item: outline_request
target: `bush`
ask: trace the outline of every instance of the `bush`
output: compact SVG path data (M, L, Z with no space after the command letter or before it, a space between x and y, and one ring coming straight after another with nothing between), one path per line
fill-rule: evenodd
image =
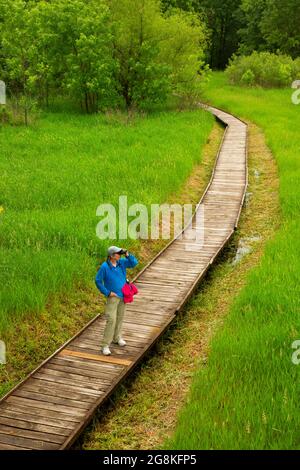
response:
M0 123L2 124L11 122L10 121L10 116L5 105L0 105Z
M234 55L230 61L226 71L230 83L248 86L277 87L281 87L290 86L293 81L298 78L300 79L300 59L293 60L292 58L286 55L278 55L267 52L261 52L259 53L255 51L251 55L245 56L240 56Z
M292 68L293 77L295 77L295 79L300 79L300 57L293 61Z
M17 96L11 95L7 100L7 105L0 105L0 124L21 125L29 125L33 124L37 121L40 116L40 109L38 108L37 101L31 97L22 95Z
M255 76L252 70L249 69L242 75L241 79L241 83L242 83L249 86L249 85L253 85L255 81Z

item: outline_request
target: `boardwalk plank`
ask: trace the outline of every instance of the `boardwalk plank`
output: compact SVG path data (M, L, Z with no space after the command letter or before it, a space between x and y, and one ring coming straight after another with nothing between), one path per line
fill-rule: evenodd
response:
M94 402L95 396L100 396L102 392L95 392L92 390L81 387L68 385L64 383L61 383L50 381L44 378L37 378L36 376L32 376L26 383L26 388L39 392L44 390L46 394L48 391L52 394L54 389L56 395L59 397L72 397L81 401Z
M19 428L15 426L8 426L0 423L0 434L23 437L32 439L45 442L61 444L65 441L65 436L60 435L50 434L46 432L34 431L26 429Z
M2 434L0 432L0 443L24 447L25 448L37 450L46 450L46 449L50 450L54 450L59 448L59 445L53 443L36 440L12 435Z
M24 398L15 395L7 398L7 403L21 405L35 408L39 408L43 410L47 410L58 412L65 416L73 416L77 421L77 418L81 418L85 414L84 410L80 410L75 408L70 404L67 406L54 404L34 399Z
M48 434L58 435L59 441L56 442L63 442L65 438L69 435L69 431L64 428L60 428L56 426L51 426L44 424L40 424L33 422L24 420L16 414L13 414L14 418L10 417L12 416L6 417L0 416L0 425L4 425L13 427L27 430L31 430L40 432L44 432Z
M45 393L45 390L42 390L42 392L36 392L22 388L23 389L15 391L15 396L37 400L44 401L50 403L61 405L67 405L76 408L80 408L86 410L90 409L90 404L85 402L80 401L73 399L73 395L67 398L63 398L51 395ZM52 393L55 393L54 389Z

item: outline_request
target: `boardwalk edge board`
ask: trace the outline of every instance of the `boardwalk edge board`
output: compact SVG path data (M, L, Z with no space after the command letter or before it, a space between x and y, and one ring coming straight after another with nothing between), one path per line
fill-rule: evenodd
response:
M123 348L113 345L110 358L104 357L100 351L100 341L105 321L101 313L96 316L3 397L0 401L0 449L54 449L61 450L69 448L91 420L97 410L140 362L169 327L195 290L199 283L233 235L237 228L248 184L248 124L223 110L205 104L199 103L200 107L212 113L225 127L209 182L188 223L161 251L156 254L134 278L133 282L140 286L144 298L137 298L127 307L128 316L123 326L124 336L128 338L127 345ZM181 236L191 228L197 212L202 205L208 222L204 225L204 236L206 240L199 250L199 243L191 244L193 251L184 250ZM176 260L179 268L181 261L186 273L172 270L175 262L170 262L169 253ZM165 295L170 284L175 287L176 295ZM134 315L142 317L139 324L134 323ZM72 393L79 398L74 400ZM99 377L95 377L95 372L99 373ZM69 398L65 397L69 393Z

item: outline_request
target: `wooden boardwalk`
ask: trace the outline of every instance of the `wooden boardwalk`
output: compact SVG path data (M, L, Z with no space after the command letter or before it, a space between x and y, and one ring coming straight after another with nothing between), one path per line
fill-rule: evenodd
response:
M4 397L0 402L0 449L67 449L88 423L97 409L131 371L168 327L217 256L236 229L247 186L247 125L231 115L215 108L204 106L226 125L210 182L197 206L196 213L204 215L204 232L197 240L188 242L185 237L190 236L196 220L195 215L181 234L176 236L136 277L134 281L140 290L132 304L127 305L123 331L127 344L123 349L116 345L112 346L112 356L101 355L99 346L105 320L101 315L95 318Z

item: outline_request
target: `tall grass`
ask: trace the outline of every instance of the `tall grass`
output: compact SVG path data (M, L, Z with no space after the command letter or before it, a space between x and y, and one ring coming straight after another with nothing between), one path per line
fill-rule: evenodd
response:
M180 415L174 436L166 443L166 447L178 449L300 449L299 366L292 364L292 342L300 337L300 286L299 282L300 264L300 151L299 147L300 107L291 103L291 89L275 90L249 89L230 86L223 73L215 73L205 92L207 99L215 105L254 122L264 130L267 142L277 161L280 179L280 198L282 213L282 224L274 239L269 241L260 265L250 272L246 286L235 300L223 327L212 341L208 364L197 371L187 403Z
M0 132L0 332L22 319L27 312L39 312L45 305L50 294L69 292L78 281L84 286L94 282L95 269L109 244L119 244L133 247L139 243L132 240L100 240L96 235L96 226L100 219L96 214L97 207L102 203L112 203L118 211L119 195L127 195L129 205L136 202L146 204L165 202L168 195L177 191L191 172L194 164L201 162L202 148L213 126L213 117L201 110L183 112L154 110L148 115L136 115L129 120L122 114L84 116L57 103L51 110L43 113L39 121L31 127L2 126Z

